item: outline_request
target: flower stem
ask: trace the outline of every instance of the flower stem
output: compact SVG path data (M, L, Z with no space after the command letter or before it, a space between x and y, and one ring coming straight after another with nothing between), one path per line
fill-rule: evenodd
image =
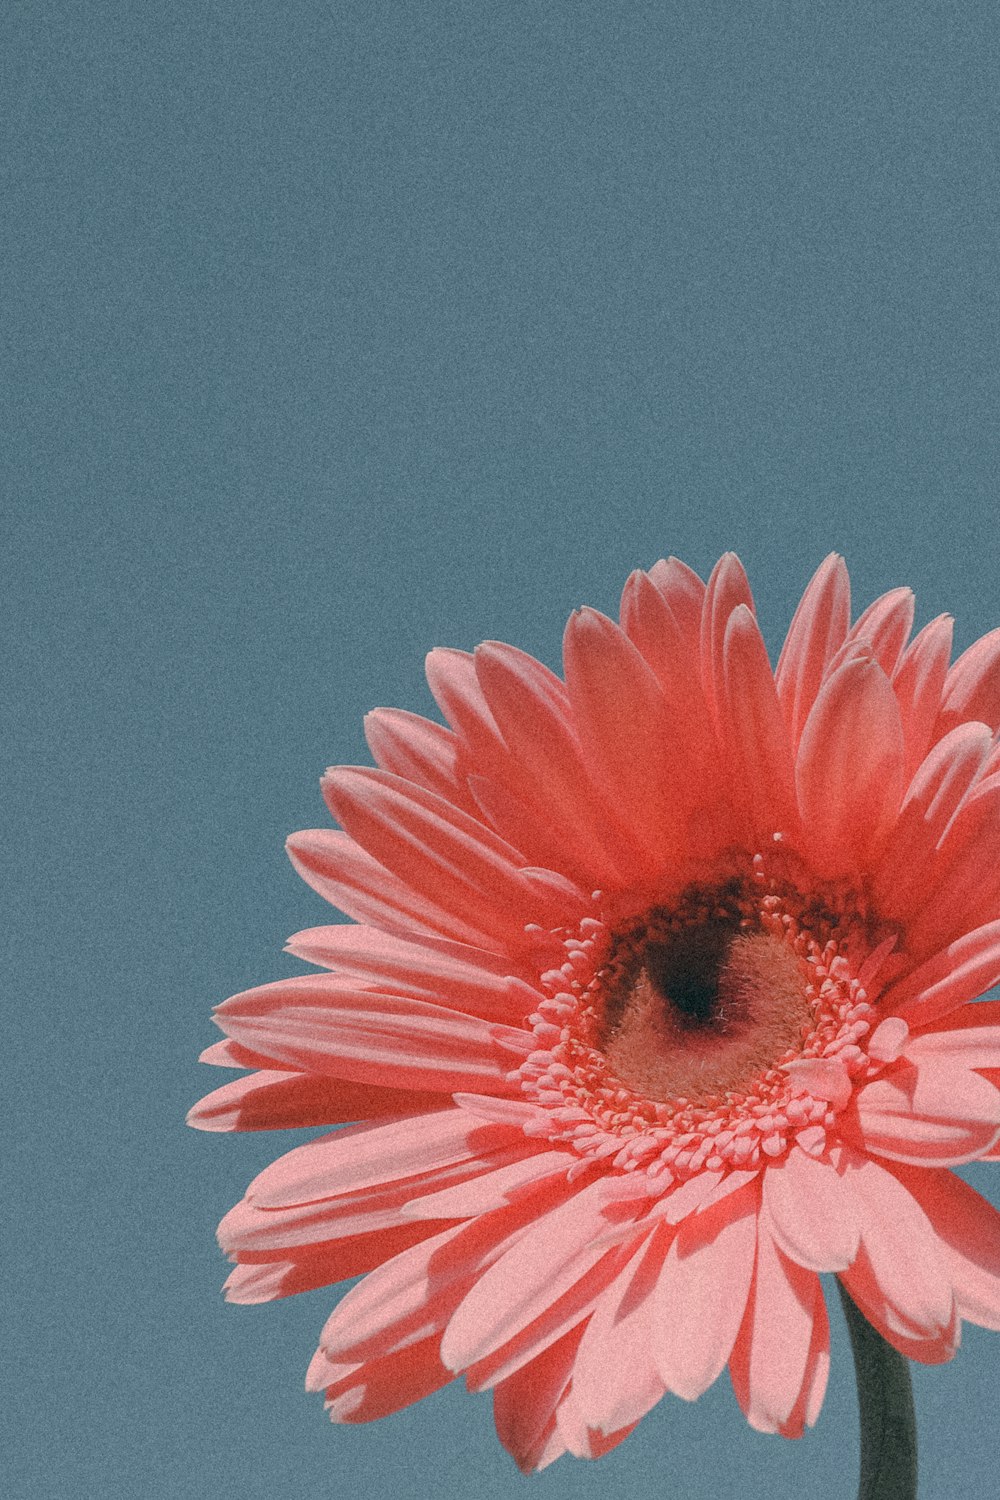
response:
M908 1359L891 1346L865 1318L839 1280L837 1284L848 1326L855 1363L859 1408L861 1457L858 1500L915 1500L917 1489L917 1447L915 1415Z

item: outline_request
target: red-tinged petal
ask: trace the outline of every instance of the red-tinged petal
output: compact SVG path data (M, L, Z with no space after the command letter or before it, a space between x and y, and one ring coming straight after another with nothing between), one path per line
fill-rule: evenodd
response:
M476 1283L452 1317L442 1343L442 1356L451 1369L461 1371L496 1353L554 1305L602 1261L616 1253L593 1243L609 1225L605 1215L609 1191L606 1181L599 1178L544 1214Z
M225 1032L243 1044L306 1071L355 1082L419 1091L509 1091L510 1058L503 1042L521 1042L522 1032L420 1000L352 987L334 976L311 975L280 981L233 997L215 1010L215 1021Z
M546 1444L554 1429L556 1408L568 1385L582 1331L578 1325L520 1369L496 1385L493 1392L494 1421L499 1438L524 1474L540 1468Z
M413 1200L403 1211L406 1218L435 1219L468 1218L494 1211L517 1201L526 1192L545 1182L564 1183L569 1168L579 1159L566 1150L535 1150L530 1154L455 1186Z
M375 1420L400 1410L429 1395L455 1377L441 1363L438 1353L438 1338L432 1335L420 1342L381 1358L369 1359L355 1371L327 1386L325 1406L332 1421L340 1423L357 1423Z
M905 1059L925 1069L930 1065L939 1064L948 1069L950 1065L968 1069L1000 1069L1000 1025L974 1025L975 1013L987 1007L970 1004L961 1019L962 1024L947 1029L943 1028L922 1032L910 1038L904 1050Z
M507 752L502 737L483 696L477 677L474 658L471 654L447 648L435 648L426 657L426 676L432 693L446 719L458 736L464 750L473 764L481 770L506 762Z
M697 664L700 647L701 623L706 587L705 583L692 569L675 557L655 562L649 570L650 579L666 601L688 645L693 661Z
M751 1294L729 1365L735 1395L751 1426L762 1432L777 1432L789 1422L798 1403L807 1374L814 1343L814 1326L817 1313L817 1276L786 1257L775 1240L768 1211L763 1207L758 1222L756 1259Z
M335 829L306 830L293 835L285 842L289 857L298 874L325 899L358 922L364 922L407 936L445 937L465 944L503 949L504 945L484 936L475 926L444 910L433 898L425 899L365 851L347 834Z
M961 1317L993 1330L1000 1330L1000 1213L971 1187L952 1173L910 1170L901 1174L907 1188L921 1206L939 1237L948 1275L954 1290Z
M378 767L412 782L446 799L470 814L476 811L459 767L460 752L455 734L443 726L412 713L396 709L378 708L365 715L364 728L367 742Z
M848 634L845 644L847 651L860 642L869 646L875 659L888 676L892 676L908 639L913 622L915 606L914 596L910 588L893 589L873 602L862 614Z
M438 905L443 915L471 925L484 936L479 946L495 947L497 943L523 944L526 921L555 923L566 919L566 909L548 905L521 875L524 857L480 823L435 796L384 772L362 768L340 767L329 770L323 780L323 795L335 817L359 844L370 851L409 888Z
M852 1267L841 1273L841 1278L864 1312L870 1307L877 1313L881 1327L891 1331L893 1344L898 1338L931 1342L952 1331L955 1320L954 1301L938 1236L919 1204L892 1172L873 1161L856 1156L847 1162L846 1179L854 1194L861 1223L861 1249Z
M851 660L826 679L803 730L796 766L799 806L803 824L823 873L831 876L865 864L897 815L902 788L903 740L898 706L887 676L874 661Z
M572 1383L557 1408L556 1415L557 1426L569 1451L577 1458L594 1459L602 1457L623 1441L633 1429L634 1424L610 1435L606 1435L593 1428L588 1428L579 1413Z
M543 995L518 974L518 960L444 939L424 938L406 939L377 928L353 923L305 929L289 939L285 951L369 987L450 1005L455 1009L492 1019L514 1022L536 1009Z
M888 838L873 873L873 887L883 911L901 918L908 918L933 886L928 880L929 867L935 859L935 850L959 807L979 777L990 745L990 734L985 725L964 724L936 744L916 772L905 795L898 819Z
M675 812L676 802L666 761L669 731L662 694L654 674L618 626L595 610L583 609L571 616L563 639L566 679L584 754L592 779L606 791L613 812L637 856L645 858L655 874L678 834Z
M486 1125L458 1109L448 1108L416 1117L346 1127L297 1147L264 1169L251 1183L247 1195L260 1208L274 1208L318 1201L347 1193L355 1194L365 1187L384 1185L465 1162L482 1162L488 1155L517 1143L517 1132L509 1127Z
M597 885L622 883L621 842L599 788L592 784L573 725L567 691L555 675L512 648L488 642L476 651L475 664L481 689L509 747L512 765L518 768L517 780L509 788L546 823L553 825L579 865L591 873Z
M731 614L741 603L755 614L754 603L750 587L741 563L734 553L727 553L717 563L709 579L703 604L700 641L701 675L705 699L714 718L718 718L718 706L723 670L723 656L725 632Z
M367 1273L416 1243L442 1231L447 1225L441 1221L407 1223L373 1232L351 1235L335 1241L288 1248L282 1251L244 1251L224 1286L226 1301L242 1304L258 1304L326 1286Z
M775 672L776 691L787 725L789 740L793 750L797 748L803 729L831 660L845 640L850 623L850 585L844 559L832 552L820 566L807 587L793 618Z
M667 1234L663 1229L643 1239L600 1299L585 1327L573 1368L573 1400L584 1424L608 1435L640 1420L665 1393L652 1353L653 1295L667 1245Z
M234 1068L271 1070L277 1067L288 1073L298 1071L292 1068L284 1069L272 1059L243 1047L228 1038L224 1038L204 1049L197 1061L215 1066Z
M659 1373L666 1387L686 1400L695 1400L713 1383L727 1363L742 1320L753 1273L756 1226L760 1200L756 1182L712 1208L683 1221L671 1243L653 1295L653 1351Z
M840 1128L847 1137L861 1141L865 1150L895 1161L926 1167L946 1167L978 1158L994 1144L1000 1132L1000 1092L975 1073L956 1065L931 1067L929 1060L920 1069L906 1063L864 1085L840 1120Z
M958 723L968 720L977 720L988 724L993 731L1000 727L1000 629L995 629L977 641L958 658L948 673L944 687L942 709L935 733L936 738L946 733Z
M253 1131L346 1123L384 1115L415 1114L440 1107L439 1095L361 1084L348 1083L308 1073L292 1073L282 1070L267 1070L234 1080L207 1095L188 1112L187 1123L196 1128L212 1132Z
M966 1003L974 1000L1000 982L1000 919L966 934L952 942L884 991L881 1002L884 1011L902 1016L913 1029L937 1022Z
M776 830L794 834L798 824L793 767L784 724L765 647L756 620L744 604L732 611L725 633L721 698L729 763L740 787L756 835L765 838Z
M768 1168L764 1175L764 1202L769 1212L773 1237L784 1253L805 1269L824 1272L844 1269L853 1262L858 1249L860 1229L853 1198L843 1179L831 1162L811 1157L795 1145L783 1161Z
M953 619L943 614L924 627L903 654L892 676L892 683L900 708L906 751L903 782L908 784L920 765L931 744L941 705L953 638Z
M789 1417L777 1428L783 1437L794 1439L801 1437L806 1426L813 1426L818 1418L825 1394L830 1366L829 1323L822 1286L817 1278L815 1285L813 1312L813 1330L801 1390Z
M1000 782L992 779L975 786L945 832L928 875L929 896L908 927L908 943L915 955L928 955L966 932L1000 918L1000 861L996 858L1000 841Z

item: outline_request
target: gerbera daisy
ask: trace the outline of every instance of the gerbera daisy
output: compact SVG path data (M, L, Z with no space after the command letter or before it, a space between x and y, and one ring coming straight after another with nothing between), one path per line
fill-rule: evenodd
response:
M288 950L324 970L239 993L215 1012L225 1036L203 1060L253 1071L207 1095L190 1120L208 1130L338 1126L263 1170L220 1226L231 1301L257 1303L367 1273L331 1313L307 1376L336 1421L366 1421L410 1404L461 1373L472 1390L492 1389L498 1434L524 1470L541 1468L565 1451L592 1458L614 1447L666 1392L694 1400L725 1370L752 1426L794 1437L818 1417L829 1365L828 1320L818 1272L835 1272L874 1330L908 1358L937 1363L955 1353L962 1319L1000 1329L1000 1215L950 1169L1000 1155L1000 1002L976 1001L1000 976L1000 630L950 664L951 619L938 617L911 640L913 595L896 588L852 621L845 563L829 556L808 586L772 672L741 563L727 554L706 584L675 558L629 577L618 623L591 609L576 611L565 630L565 680L510 645L430 652L427 678L448 726L383 708L366 720L375 767L330 769L322 793L340 828L303 832L288 841L294 867L352 921L298 933Z

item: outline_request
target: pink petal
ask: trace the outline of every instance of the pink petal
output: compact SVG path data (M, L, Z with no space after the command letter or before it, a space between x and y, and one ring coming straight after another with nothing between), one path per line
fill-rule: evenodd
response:
M910 1170L903 1175L906 1186L919 1203L936 1231L961 1316L986 1328L1000 1331L1000 1213L968 1185L952 1173Z
M915 954L927 954L964 933L1000 918L1000 863L996 856L1000 835L1000 780L979 782L956 814L941 841L928 881L929 896L923 908L908 926L908 942Z
M556 1408L568 1384L582 1329L578 1326L539 1354L536 1358L495 1386L493 1395L495 1424L500 1440L514 1458L522 1472L529 1473L541 1466L547 1440L554 1430Z
M978 1075L954 1062L926 1057L920 1067L902 1063L859 1089L850 1109L840 1117L841 1128L847 1135L858 1134L868 1152L894 1160L926 1167L948 1166L975 1159L989 1149L1000 1135L1000 1092Z
M940 1242L928 1218L912 1196L892 1172L870 1160L855 1155L847 1162L846 1181L854 1194L861 1223L862 1248L853 1266L841 1273L841 1278L862 1309L874 1308L882 1325L896 1337L912 1340L934 1340L947 1333L954 1325L954 1304Z
M796 767L800 813L823 874L834 875L866 863L897 815L902 788L903 739L898 706L887 676L874 661L850 660L825 681L803 730Z
M848 650L857 643L864 643L870 646L873 656L888 676L893 674L906 643L913 623L915 603L912 591L904 587L891 590L868 606L849 633L845 645Z
M355 1423L375 1420L402 1409L427 1396L454 1378L441 1363L437 1350L438 1338L432 1337L384 1357L367 1361L354 1372L326 1386L326 1408L332 1421Z
M600 1178L544 1214L507 1253L479 1278L451 1319L442 1342L442 1356L451 1369L462 1370L501 1349L582 1280L610 1252L593 1242L608 1225L603 1212L608 1201L606 1183Z
M649 570L650 579L666 601L688 645L688 649L696 663L700 645L701 620L706 588L705 584L692 569L675 557L655 562Z
M741 604L755 612L751 590L741 563L734 553L727 553L717 562L708 582L703 606L700 643L702 681L705 699L715 717L723 673L723 656L725 633L731 613Z
M350 982L326 975L309 975L281 981L232 997L214 1011L217 1024L237 1041L302 1070L357 1082L413 1090L509 1091L510 1059L498 1043L518 1040L523 1033L428 1002L354 987Z
M899 704L906 748L904 783L908 784L919 766L931 744L940 709L952 644L953 622L950 616L942 615L924 627L903 654L892 676L892 685Z
M683 1221L671 1244L654 1294L653 1323L653 1350L661 1379L666 1387L685 1399L694 1401L718 1377L728 1360L742 1319L752 1278L759 1195L756 1184L751 1184L708 1211Z
M258 1304L326 1286L369 1272L409 1247L448 1227L439 1221L404 1224L371 1232L347 1236L334 1242L286 1247L283 1251L244 1251L225 1284L226 1301L242 1304Z
M948 673L944 688L942 709L936 731L936 738L946 733L958 723L967 720L976 720L986 723L994 732L1000 725L1000 629L995 629L976 642L958 658Z
M224 1038L204 1049L197 1060L206 1064L231 1068L245 1068L269 1070L282 1067L262 1054L255 1053L228 1038ZM287 1073L296 1072L291 1068L281 1070Z
M382 929L412 937L416 934L453 939L466 944L503 949L505 945L481 934L476 927L457 915L444 911L434 899L425 899L366 852L348 834L331 828L298 832L285 841L289 857L298 874L325 899L358 922L368 922Z
M735 1394L751 1426L760 1431L775 1432L788 1424L797 1406L813 1354L818 1285L817 1276L788 1259L774 1241L767 1209L762 1207L758 1226L756 1263L751 1296L730 1363L730 1373Z
M550 1180L565 1180L567 1171L578 1158L567 1150L537 1150L528 1155L457 1185L413 1200L403 1211L407 1218L434 1219L467 1218L491 1212L517 1201L525 1189Z
M585 1327L573 1369L573 1399L583 1423L608 1435L640 1420L662 1396L665 1389L652 1354L653 1291L661 1271L667 1240L664 1231L645 1237L598 1302Z
M1000 919L975 930L956 940L886 990L882 998L884 1008L902 1016L914 1028L931 1024L1000 983Z
M221 1132L295 1128L351 1122L376 1116L409 1113L441 1108L439 1095L345 1082L307 1073L274 1070L257 1072L226 1084L205 1096L188 1113L186 1123L201 1130Z
M515 974L517 960L439 938L405 938L357 923L307 929L290 937L285 950L311 963L321 965L368 987L446 1004L457 1010L491 1019L518 1022L538 1007L542 994Z
M645 867L655 874L679 832L675 825L675 804L665 759L670 734L663 698L655 676L631 642L615 624L597 611L584 608L571 616L565 631L564 652L566 679L583 750L592 779L603 788L618 822L627 834L635 857L645 860Z
M840 1174L830 1162L812 1158L795 1145L781 1164L769 1167L764 1174L764 1202L770 1214L773 1237L784 1253L802 1267L815 1271L836 1271L848 1267L855 1258L859 1244L860 1228L853 1197Z
M850 622L850 584L843 558L832 552L821 565L807 587L793 618L775 673L776 689L788 729L789 740L793 749L797 748L805 722L816 698L830 661L845 640Z
M379 708L368 713L364 720L365 736L373 757L380 768L410 781L442 797L471 814L476 812L459 766L460 752L456 737L451 730L418 715L397 709Z
M549 907L525 881L519 871L523 858L483 825L441 799L387 773L362 768L340 767L331 769L323 779L323 794L335 817L361 846L375 853L380 861L411 889L438 905L443 915L471 924L483 937L479 945L490 948L498 943L523 942L523 927L528 920L550 925L566 920L567 913L556 906Z
M446 719L458 736L462 749L473 765L483 772L506 763L508 752L479 685L474 659L471 654L447 648L435 648L426 657L426 676L432 693Z
M739 605L730 615L724 638L720 720L732 770L751 818L751 826L757 835L764 838L777 830L795 834L798 822L792 761L784 723L764 643L755 618L746 605Z
M813 1311L813 1330L801 1390L789 1417L778 1428L782 1436L794 1439L802 1436L805 1426L813 1426L818 1418L825 1394L830 1366L829 1322L821 1283L817 1280L815 1284Z

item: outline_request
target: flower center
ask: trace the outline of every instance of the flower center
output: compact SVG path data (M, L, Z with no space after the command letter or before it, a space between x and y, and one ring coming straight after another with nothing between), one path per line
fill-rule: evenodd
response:
M615 939L603 976L597 1043L620 1081L652 1100L671 1101L681 1097L696 1102L746 1088L760 1073L799 1046L812 1021L803 964L785 942L768 932L748 931L735 914L712 916L698 922L677 922L664 915L651 920L644 935L634 930Z

